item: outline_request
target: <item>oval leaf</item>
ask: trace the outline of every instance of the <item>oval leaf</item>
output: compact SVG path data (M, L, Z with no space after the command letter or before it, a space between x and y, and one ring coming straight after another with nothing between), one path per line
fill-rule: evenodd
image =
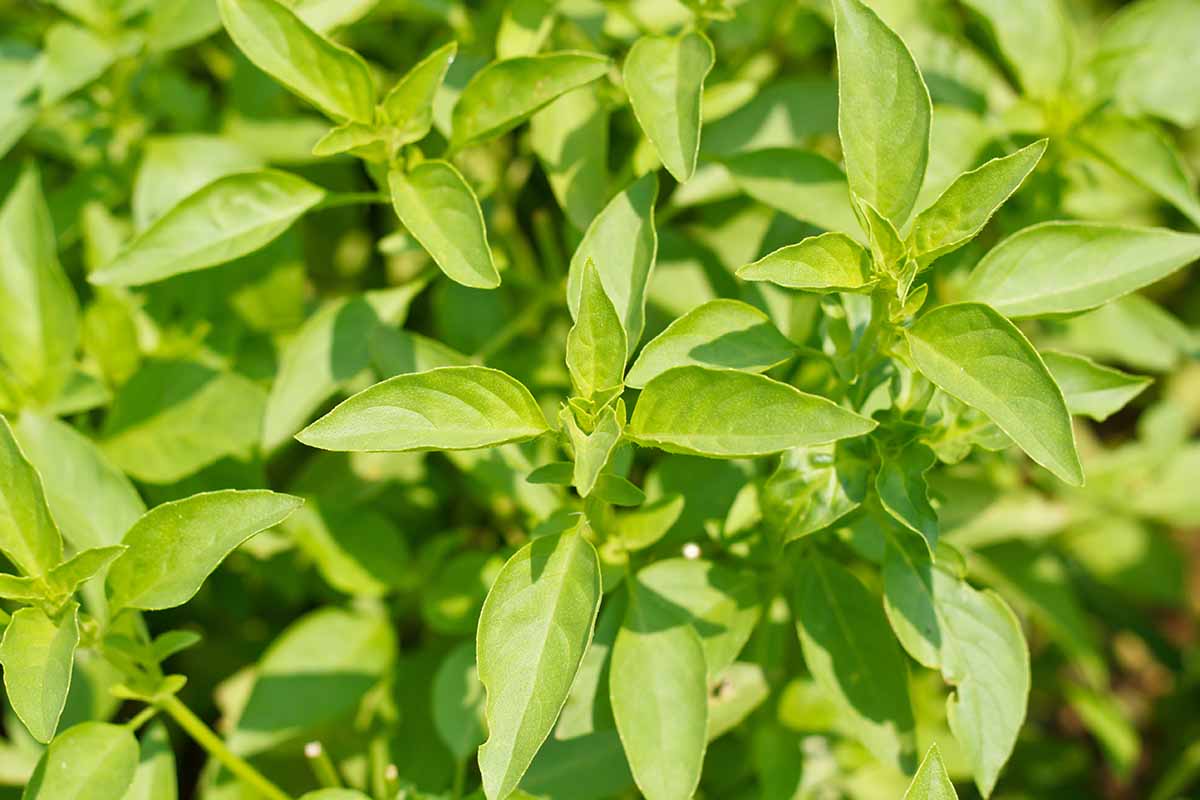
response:
M1002 241L981 260L970 276L966 289L966 297L989 305L1008 317L1027 317L1083 311L1100 306L1161 279L1200 257L1200 235L1180 233L1165 229L1128 227L1096 223L1070 222L1048 222L1026 228Z
M244 491L223 490L199 494L155 507L140 518L125 535L123 542L128 548L111 566L108 576L109 597L114 612L120 608L159 609L170 608L187 602L227 555L252 536L286 519L303 501L298 497L261 490Z
M22 608L14 613L0 644L0 662L3 666L5 690L10 704L31 735L39 742L48 743L53 738L66 701L71 682L75 652L79 639L78 605L72 602L57 620L49 618L42 610L32 607Z
M354 395L298 434L297 440L319 449L361 451L468 450L535 438L548 430L543 412L521 382L497 370L477 366L447 367L393 377Z
M369 124L374 121L375 103L375 88L369 67L357 53L328 40L312 29L291 10L276 0L219 0L221 18L233 41L254 64L303 98L334 117Z
M785 246L738 270L738 276L748 281L768 281L784 287L813 291L855 291L868 285L871 277L871 253L845 234L831 232L804 239L796 244Z
M22 800L121 800L131 784L138 765L139 750L137 741L127 727L97 722L85 722L69 729L51 743L39 762L22 795Z
M63 550L61 535L47 504L40 476L24 455L15 438L7 420L0 415L0 551L23 573L30 576L42 576L61 562Z
M393 206L401 221L428 252L446 275L465 286L488 289L498 287L501 279L494 264L481 208L473 190L454 166L445 161L434 160L422 162L407 172L397 169L390 171L388 178Z
M703 33L691 31L677 36L644 36L638 39L630 50L623 68L625 87L638 122L667 170L680 182L686 182L695 171L700 141L701 105L704 81L715 61L713 45Z
M789 385L762 376L730 370L713 370L692 365L668 370L647 383L636 406L626 435L641 445L673 452L721 458L736 458L766 455L790 448L823 443L868 433L876 423L841 408L825 398L806 394Z
M124 286L152 283L176 275L222 264L253 252L271 242L325 197L323 190L296 176L275 169L235 174L220 178L185 198L127 245L112 262L91 274L88 279L92 284Z
M1040 356L1018 328L986 304L964 303L939 307L922 316L907 334L914 363L929 380L955 398L982 411L1034 460L1068 483L1082 485L1083 475L1076 449L1070 417L1063 395Z
M600 565L594 548L576 530L557 535L539 538L521 548L503 567L485 601L477 633L478 675L487 692L486 715L489 738L479 749L479 764L488 800L504 799L515 789L559 716L592 636L601 596Z

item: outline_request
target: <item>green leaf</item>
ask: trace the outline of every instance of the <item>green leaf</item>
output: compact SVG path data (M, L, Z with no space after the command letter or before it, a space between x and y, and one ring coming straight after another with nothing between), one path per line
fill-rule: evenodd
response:
M445 274L457 282L470 287L490 289L500 285L500 277L492 258L482 211L474 191L453 165L446 161L433 160L422 162L407 172L394 168L387 174L394 209L403 224L430 254Z
M409 548L406 540L390 519L374 510L332 500L310 499L283 523L280 528L295 540L300 549L312 560L326 582L337 590L354 596L381 597L402 585L406 578L409 565Z
M609 109L595 83L564 94L533 116L530 121L530 142L548 179L555 197L566 216L575 227L584 230L604 207L608 197Z
M622 545L626 550L635 551L651 547L664 537L681 517L686 500L681 494L669 494L634 510L617 515L617 527Z
M302 504L301 498L260 490L223 490L199 494L155 507L140 518L125 535L123 542L129 549L111 565L108 576L109 599L114 612L119 608L164 609L184 604L194 596L205 580L233 550L257 533L281 522Z
M50 106L97 79L114 63L122 53L117 41L71 23L61 22L53 25L46 31L44 46L44 65L41 71L41 99L43 106Z
M688 31L676 36L642 36L632 46L622 68L625 88L638 121L666 169L682 184L694 174L700 144L701 104L704 82L715 61L715 51L709 39L700 31Z
M708 709L707 671L703 646L695 628L680 619L665 614L663 606L646 597L647 590L639 584L632 589L624 620L613 645L609 682L610 699L618 733L636 783L647 800L689 800L698 787L707 745Z
M923 265L964 245L978 234L998 208L1004 204L1033 170L1045 152L1049 140L1042 139L1007 156L993 159L975 169L960 175L930 206L919 213L914 221L910 241L915 255Z
M434 51L408 71L386 95L381 106L383 115L394 129L391 135L392 146L397 147L421 140L432 128L433 98L442 85L450 65L457 53L457 43L452 41Z
M934 452L925 445L914 442L893 453L881 452L881 465L875 481L876 490L883 507L891 516L908 528L923 537L931 550L936 547L939 531L937 514L930 503L925 475L937 461Z
M593 491L595 496L604 502L623 507L639 507L646 501L646 494L635 485L626 479L616 474L602 472L597 479Z
M1166 229L1129 227L1086 222L1048 222L1027 227L999 243L973 270L965 290L967 298L988 304L1008 317L1023 317L1071 313L1095 308L1159 280L1200 257L1200 235L1180 233Z
M47 505L40 476L23 454L6 419L0 415L0 552L24 574L35 577L43 575L61 562L63 550L61 534Z
M570 410L564 410L564 420L566 429L574 450L574 464L571 482L582 497L587 497L596 486L602 472L620 441L625 423L625 406L619 399L615 406L606 406L597 415L594 427L590 434L585 434L578 426Z
M89 275L89 282L98 285L129 286L156 282L172 276L223 264L260 249L281 235L300 217L319 203L326 196L323 190L291 174L274 170L233 174L217 179L182 200L127 245L112 262Z
M987 24L1005 61L1015 74L1027 95L1042 100L1056 100L1062 90L1071 67L1073 46L1067 17L1058 0L964 0L965 4L981 15Z
M487 735L484 702L484 689L478 678L474 642L463 642L447 655L436 673L432 688L432 708L434 728L458 761L465 762L485 740Z
M572 317L577 318L582 298L585 268L589 261L595 265L606 293L622 320L626 332L628 356L632 354L640 341L645 325L646 292L655 263L658 242L654 221L654 205L659 191L656 174L650 173L641 177L612 199L599 215L592 221L571 259L567 287L567 298Z
M534 56L519 57L494 62L478 72L465 87L453 111L452 124L452 142L456 148L477 144L508 132L563 94L600 78L606 74L610 66L609 58L593 53L565 51Z
M132 782L127 792L120 800L178 800L178 788L176 774L176 763L167 729L162 723L156 721L150 725L140 742L140 759Z
M78 587L103 571L127 549L122 544L83 550L54 568L47 575L47 582L51 588L65 595L73 594Z
M1037 352L1017 327L991 308L979 303L964 303L939 307L923 315L907 334L913 360L922 374L944 391L985 414L1036 462L1069 484L1082 485L1083 479L1069 414L1062 393Z
M625 369L625 360L628 349L625 330L616 309L606 292L594 263L589 258L584 267L579 305L575 313L575 323L567 335L566 348L566 362L575 392L578 396L590 399L599 392L622 386Z
M733 369L749 372L763 372L795 356L796 348L772 323L767 315L755 307L737 300L717 299L699 306L673 321L662 333L646 345L630 369L625 381L629 385L640 389L653 378L673 367L691 365Z
M40 760L22 795L22 800L121 800L132 783L139 759L138 742L127 727L99 722L85 722L69 729L52 742Z
M31 735L39 742L48 743L53 739L64 707L71 682L75 652L79 639L78 604L72 603L54 620L38 608L25 606L14 613L0 644L0 662L3 666L5 690L10 704Z
M294 92L332 117L371 124L375 115L375 88L369 66L356 53L325 38L311 28L287 7L275 0L219 0L221 18L233 41L254 64Z
M894 631L909 654L928 668L940 669L944 678L957 689L948 701L949 724L974 772L976 783L984 797L989 796L1002 766L1009 757L1024 719L1030 684L1029 654L1018 620L997 593L977 590L940 567L931 565L927 553L911 547L889 547L884 565L885 607Z
M760 500L764 521L783 544L824 529L859 507L866 495L868 475L864 465L846 455L840 446L824 445L789 450L782 457L778 468L764 484Z
M709 712L707 737L711 741L725 734L741 723L769 697L770 689L763 668L756 663L735 662L715 676L712 682L713 687L709 700Z
M771 148L740 154L727 159L725 163L734 181L742 191L763 204L821 228L857 237L861 236L860 227L851 204L846 176L836 164L818 153L788 148Z
M1153 381L1148 377L1133 375L1099 364L1085 357L1057 352L1048 352L1042 355L1046 365L1063 392L1069 411L1073 414L1087 416L1101 422L1122 408L1144 391Z
M26 413L20 417L14 430L29 461L43 477L46 501L66 540L80 551L119 544L124 533L145 511L145 504L126 476L113 465L95 443L71 426L52 418Z
M48 404L58 396L72 370L79 334L79 311L76 296L58 260L56 239L37 171L33 168L24 169L0 210L0 391L7 387L15 402Z
M161 0L153 5L145 22L145 39L148 50L155 53L164 53L194 44L221 29L221 21L216 2L209 0Z
M877 759L910 771L915 764L915 744L913 714L909 696L907 666L878 601L848 570L816 554L806 554L801 567L795 605L796 624L807 666L820 687L835 700L851 730Z
M702 455L719 458L739 458L765 455L795 447L824 443L864 434L876 427L874 422L841 408L825 398L806 394L789 385L762 376L730 370L713 370L692 365L668 370L647 383L635 407L626 435L642 446L655 447L669 452Z
M809 237L796 244L785 246L770 253L757 261L739 268L737 272L738 277L750 281L766 281L789 288L821 292L861 290L871 285L872 259L870 253L846 234L830 232Z
M958 800L958 796L942 762L939 750L935 742L929 749L902 800Z
M920 191L928 160L932 109L928 91L915 61L903 41L872 10L858 0L834 0L839 90L839 131L850 189L900 228L908 220Z
M535 755L555 724L591 639L601 596L600 565L593 546L576 530L535 540L524 546L507 562L492 587L483 608L477 634L479 677L487 691L487 725L490 737L479 750L479 764L488 800L504 799L516 788Z
M544 44L550 33L557 16L556 3L552 0L511 0L505 6L496 37L496 51L498 59L505 59L536 54Z
M256 153L232 139L213 135L188 133L155 136L146 139L142 147L142 156L134 181L131 203L135 231L139 233L185 198L220 178L239 173L260 170L266 165ZM110 260L117 253L113 252L95 267Z
M540 407L522 384L501 371L478 366L438 368L424 372L396 376L375 385L349 398L295 436L302 443L322 449L379 452L418 450L468 450L533 439L549 430Z

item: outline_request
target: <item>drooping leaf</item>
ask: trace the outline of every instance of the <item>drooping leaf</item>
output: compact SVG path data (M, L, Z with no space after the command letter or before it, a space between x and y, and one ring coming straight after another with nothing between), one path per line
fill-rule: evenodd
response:
M477 73L465 87L453 111L452 140L458 148L482 142L511 130L563 94L600 78L609 70L610 62L606 57L592 53L565 51L533 56L518 57L494 62Z
M626 336L621 317L606 293L598 271L592 261L588 260L584 267L579 305L575 314L576 320L567 337L566 346L566 362L577 396L591 399L597 392L609 390L622 385L625 371L625 358L628 350Z
M861 0L835 0L835 36L837 48L839 99L839 130L850 189L900 228L908 220L919 193L927 166L932 109L928 91L915 61L903 41Z
M299 95L333 117L370 124L375 120L375 87L369 67L356 53L321 36L286 6L276 0L218 0L223 23L235 43L254 64Z
M6 419L0 415L0 552L24 574L35 577L43 575L61 562L63 550L61 535L47 504L40 476L23 454Z
M128 548L112 565L108 574L109 600L114 611L121 608L160 609L183 605L196 593L204 581L233 550L255 534L284 520L303 502L300 498L261 490L221 490L163 504L148 511L125 534L123 542Z
M851 204L846 175L836 164L818 153L788 148L770 148L738 154L725 160L725 164L736 185L752 198L802 221L808 222L830 231L857 237L862 235Z
M939 532L938 517L929 500L925 473L938 461L931 448L919 443L910 443L897 451L881 453L882 462L875 481L876 490L883 508L898 521L924 538L931 550L936 546Z
M125 286L152 283L176 275L222 264L253 252L273 241L325 197L323 190L296 176L275 169L234 174L217 179L182 200L127 245L111 263L89 274L89 281L97 285Z
M4 406L3 396L9 395L14 403L48 404L56 398L71 372L79 336L79 311L76 296L58 260L56 239L37 171L28 167L22 173L0 208L0 406Z
M1070 313L1095 308L1163 278L1200 257L1200 236L1163 229L1130 227L1086 222L1047 222L1024 228L992 249L972 272L965 291L967 298L987 304L1009 317L1024 317Z
M3 666L5 689L9 703L29 732L38 742L47 743L54 737L71 682L75 653L79 640L78 604L72 603L54 620L37 607L24 607L14 613L0 644L0 662Z
M783 544L826 528L859 507L866 496L868 474L864 463L850 457L839 446L825 445L791 449L783 455L778 468L763 486L760 502L765 523Z
M804 239L796 244L785 246L752 263L739 268L737 274L741 279L753 281L767 281L789 288L822 292L860 290L871 285L871 254L854 240L842 233L831 232Z
M868 433L876 423L841 408L825 398L806 394L791 386L760 375L692 366L668 369L647 383L637 402L626 435L645 447L655 447L671 452L726 458L760 456L796 447L825 443Z
M694 173L700 144L701 104L704 82L715 61L714 45L700 31L688 31L676 36L641 36L627 54L623 69L625 87L638 122L666 168L680 183L686 182Z
M479 750L479 763L488 800L504 799L516 788L557 719L591 639L601 594L599 561L591 544L576 530L537 539L524 546L507 562L492 587L482 611L477 635L478 675L486 690L488 739Z
M473 190L453 165L446 161L432 160L422 162L410 170L393 169L389 172L388 179L393 205L401 221L428 252L446 275L465 286L488 289L498 287L500 280L488 242L486 228L481 208Z
M978 13L986 22L1004 59L1017 76L1026 94L1042 100L1055 100L1062 89L1071 67L1073 43L1071 39L1068 19L1058 0L964 0L965 4Z
M801 567L795 605L796 624L806 663L819 686L832 696L851 730L877 759L910 771L915 765L915 735L906 664L878 600L849 571L819 555L807 555Z
M627 348L630 356L638 344L645 326L646 292L655 263L658 241L654 223L654 207L658 190L657 176L652 173L640 178L614 197L592 222L571 259L567 287L567 299L573 317L578 315L581 301L585 268L589 260L595 265L606 293L621 317L627 335Z
M127 727L100 722L84 722L67 730L52 742L40 760L22 795L22 800L121 800L133 780L139 757L138 742Z
M703 646L695 629L680 618L671 616L663 606L644 596L646 590L639 585L632 588L625 618L613 644L609 689L614 719L635 781L647 800L686 800L692 797L699 783L707 742L708 715L706 665Z
M958 800L958 796L947 773L936 744L930 748L913 778L902 800Z
M386 95L381 106L383 114L391 125L396 129L392 136L393 146L397 147L421 140L432 128L433 98L442 85L447 71L457 52L457 43L452 41L431 53L406 73Z
M979 303L963 303L939 307L923 315L908 332L909 347L918 369L938 387L967 404L982 411L1032 458L1067 483L1082 485L1083 479L1068 410L1061 391L1035 349L1015 326L990 307Z
M1099 364L1085 357L1057 352L1046 352L1043 357L1047 367L1062 390L1068 408L1072 414L1083 415L1101 422L1125 406L1149 386L1152 381L1146 377L1133 375Z
M917 258L925 264L958 248L976 236L999 207L1015 192L1037 164L1046 149L1048 140L1043 139L1004 157L994 159L973 170L962 174L927 208L921 211L914 221L910 239Z
M522 384L501 371L477 366L441 368L393 377L354 395L296 435L299 441L319 449L364 451L467 450L533 439L549 430L540 407Z

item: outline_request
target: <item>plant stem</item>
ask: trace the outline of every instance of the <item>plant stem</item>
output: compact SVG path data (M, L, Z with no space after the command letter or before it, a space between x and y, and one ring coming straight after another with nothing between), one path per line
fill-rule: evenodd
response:
M151 705L146 707L128 721L123 724L130 732L135 732L152 719L158 714L160 709L156 706Z
M456 760L455 771L452 793L453 800L459 800L462 796L465 784L466 772L466 761L461 759Z
M184 730L190 736L233 774L268 800L293 800L290 796L278 787L242 758L232 752L210 728L174 695L168 695L158 700L157 705L174 719Z
M384 193L374 192L350 192L346 193L331 193L318 203L314 210L321 210L351 205L370 204L387 204L391 202L390 197Z

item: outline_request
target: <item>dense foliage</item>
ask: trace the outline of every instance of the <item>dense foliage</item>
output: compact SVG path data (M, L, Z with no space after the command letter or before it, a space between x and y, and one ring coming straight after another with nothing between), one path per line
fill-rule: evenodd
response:
M1188 270L1200 256L1200 202L1190 171L1200 164L1200 1L1163 0L580 0L19 0L0 6L0 655L5 691L0 796L36 800L734 799L1179 798L1200 787L1200 366L1200 287Z

